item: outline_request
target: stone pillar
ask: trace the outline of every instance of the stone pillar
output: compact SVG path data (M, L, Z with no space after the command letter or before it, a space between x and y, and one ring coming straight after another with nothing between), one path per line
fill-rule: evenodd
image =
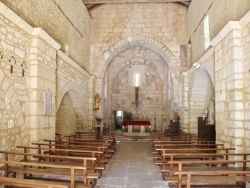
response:
M96 124L93 124L94 120L94 94L95 93L94 90L94 76L91 76L89 79L89 100L88 102L89 106L88 121L88 128L86 129L90 130L94 128L93 126Z
M60 47L60 45L54 41L51 37L40 28L35 28L31 35L31 41L30 58L29 56L30 64L30 80L29 84L30 102L29 106L30 110L30 117L29 115L31 129L30 134L30 141L38 141L41 139L50 138L54 138L55 134L55 125L56 107L55 103L56 89L56 52ZM45 117L44 100L44 94L46 90L50 90L51 94L52 94L51 115Z
M180 119L180 123L181 129L185 132L190 132L189 127L189 111L189 95L188 95L190 90L189 89L189 78L187 73L183 73L182 75L183 75L182 94L182 103L180 107L181 108L181 112L180 117L183 117Z
M244 132L244 98L243 100L244 92L243 67L243 51L241 42L242 34L241 28L239 22L229 22L225 27L218 35L218 37L213 40L211 44L215 46L215 87L216 127L216 139L221 142L227 144L227 146L236 147L238 151L236 152L243 152Z

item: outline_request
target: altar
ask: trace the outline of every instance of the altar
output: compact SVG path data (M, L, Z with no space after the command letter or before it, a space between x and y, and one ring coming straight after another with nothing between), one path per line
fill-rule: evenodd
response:
M146 120L126 120L124 121L123 122L123 128L124 130L127 126L128 132L128 133L132 133L136 126L139 126L140 128L140 133L145 133L147 126L149 130L151 127L150 121Z

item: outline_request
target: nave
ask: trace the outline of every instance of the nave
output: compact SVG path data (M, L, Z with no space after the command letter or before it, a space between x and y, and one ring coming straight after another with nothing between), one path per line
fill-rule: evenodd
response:
M158 166L154 164L152 152L152 141L144 141L122 140L117 148L116 152L112 158L112 159L107 165L106 169L103 173L102 178L98 179L96 188L160 188L164 188L168 187L167 182L162 180L161 172Z

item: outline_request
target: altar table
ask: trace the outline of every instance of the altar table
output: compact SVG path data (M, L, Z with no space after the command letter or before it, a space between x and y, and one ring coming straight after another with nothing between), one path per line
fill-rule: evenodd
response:
M151 128L150 121L144 120L127 120L123 121L123 126L128 126L128 133L132 133L133 131L133 126L140 126L140 131L141 133L145 133L145 126L149 126L149 128Z

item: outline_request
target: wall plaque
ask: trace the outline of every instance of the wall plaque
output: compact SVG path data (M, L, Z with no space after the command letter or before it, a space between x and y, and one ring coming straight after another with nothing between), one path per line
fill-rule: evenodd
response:
M51 112L52 100L52 95L50 90L48 88L44 93L44 106L45 116L51 116Z

